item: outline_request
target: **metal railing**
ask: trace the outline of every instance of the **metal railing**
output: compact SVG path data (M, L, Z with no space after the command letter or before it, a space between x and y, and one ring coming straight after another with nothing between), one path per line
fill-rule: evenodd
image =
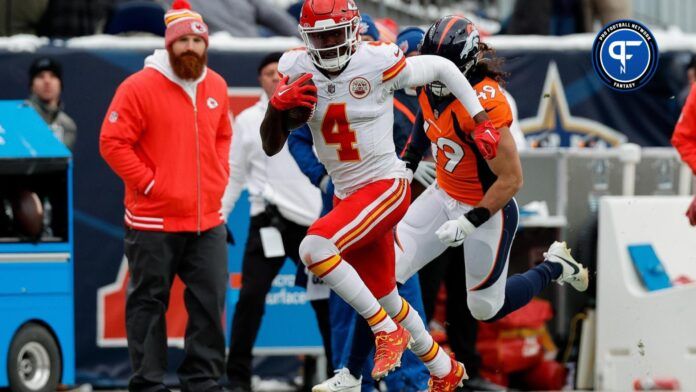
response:
M633 17L652 25L666 28L670 26L676 26L685 32L696 32L696 18L694 18L696 11L696 1L692 0L633 0Z
M373 2L382 5L378 16L390 16L386 9L394 10L414 16L429 17L434 13L440 16L445 13L455 11L464 12L485 9L487 14L491 17L502 21L506 20L511 14L517 0L360 0L361 3ZM666 29L675 26L685 32L696 32L696 0L632 0L631 4L632 10L632 18L642 21L652 26Z

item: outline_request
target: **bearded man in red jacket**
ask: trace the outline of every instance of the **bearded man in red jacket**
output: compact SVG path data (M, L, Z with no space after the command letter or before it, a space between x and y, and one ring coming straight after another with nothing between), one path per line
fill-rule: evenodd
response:
M679 119L676 125L672 138L672 143L681 155L682 159L692 170L696 175L696 88L692 85L691 89ZM696 226L696 196L687 210L686 214L692 226Z
M185 357L177 371L183 392L221 391L218 381L224 369L225 346L223 324L227 271L226 231L219 213L229 171L228 156L231 137L231 127L228 115L227 85L222 77L207 67L208 30L201 16L191 10L186 1L177 0L164 18L167 26L165 38L166 50L157 50L145 60L144 68L126 79L118 88L103 122L100 139L100 152L104 159L125 184L125 250L131 275L126 305L126 326L129 352L133 371L128 391L170 391L162 384L167 364L167 339L165 318L171 285L177 274L186 285L184 300L189 317L185 337Z

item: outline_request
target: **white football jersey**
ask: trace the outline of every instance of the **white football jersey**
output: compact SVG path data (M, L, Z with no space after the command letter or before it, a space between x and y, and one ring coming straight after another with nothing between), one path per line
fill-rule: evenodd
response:
M326 76L315 67L306 51L302 49L288 51L281 57L278 67L279 74L293 77L302 73L311 73L317 89L318 101L314 114L309 123L318 157L326 168L334 183L336 195L343 198L366 184L383 179L406 177L405 164L396 155L393 140L393 94L396 78L406 65L405 57L397 45L380 42L359 42L357 50L344 70L332 78Z

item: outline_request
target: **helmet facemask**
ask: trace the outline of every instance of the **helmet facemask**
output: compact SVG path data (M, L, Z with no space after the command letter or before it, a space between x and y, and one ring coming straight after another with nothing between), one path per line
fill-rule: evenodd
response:
M478 48L478 40L476 40L477 47L476 48L471 59L467 61L459 68L463 75L469 80L470 73L475 67L478 62L481 53ZM429 87L431 92L437 97L446 97L451 94L450 90L442 83L438 81L430 83ZM466 58L467 54L462 58Z
M429 87L431 92L437 97L446 97L451 94L450 90L442 83L438 81L430 83ZM463 75L468 79L469 73L474 67L477 62L477 59L472 59L465 64L461 70Z
M327 71L332 72L340 71L348 62L357 49L359 38L358 34L360 22L360 18L357 16L345 22L336 23L331 19L321 20L316 23L314 27L299 27L300 33L312 61L316 66Z

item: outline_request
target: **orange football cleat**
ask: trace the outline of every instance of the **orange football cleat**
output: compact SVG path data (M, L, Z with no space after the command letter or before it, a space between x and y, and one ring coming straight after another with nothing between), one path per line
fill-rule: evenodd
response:
M451 370L449 374L441 378L431 375L429 382L429 392L450 392L454 391L459 387L463 385L463 380L468 378L466 371L463 364L451 358Z
M403 353L410 345L410 333L403 327L397 323L397 329L392 332L377 332L375 335L375 347L374 366L371 374L374 380L379 380L386 376L391 371L400 366L401 357Z

